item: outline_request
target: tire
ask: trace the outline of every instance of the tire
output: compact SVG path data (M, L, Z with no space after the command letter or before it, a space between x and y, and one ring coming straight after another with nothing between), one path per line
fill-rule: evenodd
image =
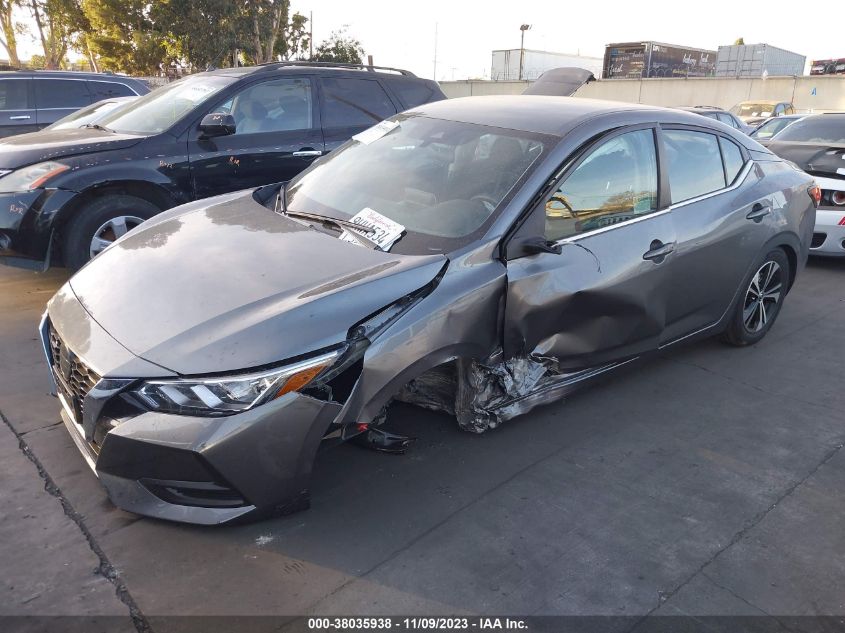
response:
M133 196L120 194L112 194L96 198L86 203L76 211L75 215L66 226L62 246L63 264L72 271L78 270L109 243L137 225L161 212L158 207L147 201Z
M724 341L735 346L745 346L752 345L763 339L778 317L787 291L791 273L789 260L783 250L778 248L769 252L755 264L752 275L747 279L727 329L723 336Z

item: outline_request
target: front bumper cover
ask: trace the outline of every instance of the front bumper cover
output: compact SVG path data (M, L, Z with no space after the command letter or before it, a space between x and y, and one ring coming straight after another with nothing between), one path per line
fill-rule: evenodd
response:
M49 266L51 242L55 219L62 210L78 193L72 191L57 189L39 189L33 191L14 193L0 193L0 263L17 267L45 269Z

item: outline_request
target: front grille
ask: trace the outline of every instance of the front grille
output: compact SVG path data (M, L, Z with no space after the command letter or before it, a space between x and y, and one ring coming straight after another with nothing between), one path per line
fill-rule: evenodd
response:
M85 397L101 378L71 351L66 346L50 324L49 331L49 341L51 356L51 362L59 391L73 411L75 422L81 423L82 419Z
M826 233L813 233L810 248L819 248L823 244L827 237Z

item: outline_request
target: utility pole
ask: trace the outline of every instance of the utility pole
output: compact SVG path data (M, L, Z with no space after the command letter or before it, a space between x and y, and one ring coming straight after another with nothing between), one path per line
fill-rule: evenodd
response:
M435 26L434 53L433 68L433 80L436 81L437 79L436 75L437 65L437 59L438 37L438 24L436 21Z
M521 80L523 79L524 53L524 33L532 27L528 24L523 24L520 26L521 36L520 54L519 67L519 74L518 79Z
M309 16L309 23L310 27L309 34L309 60L313 59L313 11L310 11Z

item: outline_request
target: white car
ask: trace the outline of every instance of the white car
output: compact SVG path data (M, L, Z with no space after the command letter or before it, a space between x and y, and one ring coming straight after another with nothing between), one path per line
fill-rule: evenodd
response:
M812 255L845 257L845 113L827 113L807 116L790 125L775 136L766 146L778 156L793 162L814 177L821 190L821 198L816 215L816 222L810 249Z

